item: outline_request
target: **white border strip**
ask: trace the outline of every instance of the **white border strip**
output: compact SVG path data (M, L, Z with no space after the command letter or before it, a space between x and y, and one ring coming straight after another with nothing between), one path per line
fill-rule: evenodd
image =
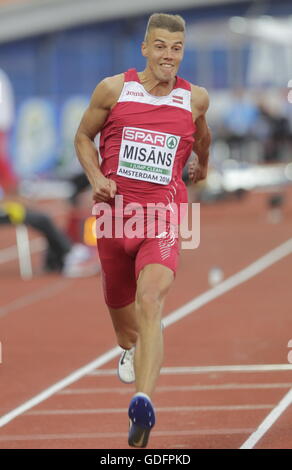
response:
M261 372L288 371L292 371L292 364L259 364L257 365L254 364L250 365L230 365L210 366L206 366L166 367L162 368L159 375L175 375L180 374L184 375L191 374L200 374L218 372L228 373L241 372L245 373L250 372L254 372L256 373ZM109 376L116 375L117 372L116 369L102 369L93 371L88 375L93 376Z
M170 314L163 319L164 327L168 326L176 322L216 298L240 284L246 281L283 258L292 253L292 238L287 241L244 269L226 280L220 284L204 293ZM57 392L80 379L80 378L114 359L121 351L120 347L115 347L97 358L93 361L61 380L34 397L3 416L0 419L0 428L18 416L42 402Z
M292 386L292 382L287 383L229 383L205 385L178 385L158 386L155 390L155 394L162 393L201 391L225 391L236 390L240 391L245 390L254 390L267 389L271 390L276 389L284 389L289 390ZM98 388L92 387L90 388L68 388L59 392L60 395L85 395L110 394L108 393L117 394L123 394L134 393L134 387L110 387L106 388L100 387Z
M265 410L273 408L274 405L269 404L251 405L247 404L245 405L229 405L207 406L183 406L155 407L155 409L159 414L164 412L168 413L201 412L235 411L258 410ZM28 411L25 416L60 416L67 415L71 416L76 415L84 415L107 414L114 414L127 413L128 408L101 408L97 409L60 409L38 410Z
M292 387L288 392L273 410L269 414L259 426L255 432L244 442L240 449L252 449L258 442L263 436L272 426L281 415L292 403Z
M143 15L152 13L157 10L158 0L149 0L146 2L134 2L131 0L71 0L43 0L40 2L30 0L30 1L12 4L1 5L0 16L1 23L0 38L0 43L13 40L56 31L91 23L97 23L112 19L128 18L139 15ZM179 9L188 8L196 8L202 6L219 5L233 2L230 0L184 0L180 0L179 5ZM178 7L177 0L159 0L159 11L164 11L169 12L174 9L176 12ZM236 0L242 3L246 0Z
M102 432L98 433L82 433L60 434L38 434L8 435L0 436L0 442L5 442L10 441L14 443L17 441L27 441L31 446L31 441L50 440L58 440L60 441L70 439L68 440L83 439L103 439L124 438L129 435L125 432ZM152 431L151 435L154 437L171 437L194 436L223 435L250 434L254 428L220 428L218 429L203 429L181 430L170 431L166 430L158 431ZM27 444L26 448L29 448Z

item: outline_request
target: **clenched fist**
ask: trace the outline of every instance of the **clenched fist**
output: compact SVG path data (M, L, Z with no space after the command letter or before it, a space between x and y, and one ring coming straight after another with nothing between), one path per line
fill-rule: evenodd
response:
M93 201L97 203L102 202L108 202L110 199L115 197L117 190L116 182L109 178L106 178L104 175L100 174L95 180L93 188Z
M189 180L193 183L195 183L206 178L207 174L207 166L202 166L199 161L198 157L197 156L189 163L188 170L188 174Z

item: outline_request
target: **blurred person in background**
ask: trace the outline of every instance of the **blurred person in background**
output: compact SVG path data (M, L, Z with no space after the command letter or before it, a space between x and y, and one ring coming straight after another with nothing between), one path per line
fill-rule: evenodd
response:
M193 85L176 75L183 57L185 38L185 21L178 15L154 14L149 19L141 52L147 61L146 68L141 72L131 69L124 73L105 79L99 83L94 91L88 108L85 112L75 138L76 153L92 187L93 199L96 203L107 203L109 208L114 210L115 195L122 195L124 204L135 203L146 209L147 203L161 203L168 207L170 203L187 202L187 191L182 179L182 170L192 151L196 154L196 159L189 164L189 177L193 183L206 178L209 154L210 134L205 117L209 104L208 94L205 89ZM121 380L127 383L136 382L136 393L130 403L128 413L130 424L128 444L135 447L146 447L151 429L155 423L155 414L152 399L163 359L163 341L161 323L162 311L166 296L174 280L179 252L178 241L169 222L166 231L152 238L126 238L105 237L97 239L101 263L105 298L112 320L118 343L124 350L118 365L118 373ZM161 163L163 172L156 161L159 151L170 159ZM94 138L101 131L100 142L101 166ZM139 171L139 165L131 169L131 160L135 153L135 163L142 163L143 171ZM170 176L164 180L158 176L169 172Z
M242 89L235 89L231 98L231 105L223 118L223 124L225 139L230 148L230 158L241 161L248 161L247 149L247 145L254 135L254 130L258 116L258 109L255 103L251 100L247 99Z
M18 179L12 167L8 141L10 133L14 123L14 94L12 85L7 74L0 68L0 225L19 225L23 224L33 228L39 232L45 237L47 244L42 268L46 272L57 272L69 277L81 277L94 274L98 271L98 262L96 257L94 266L90 260L91 256L88 247L81 243L74 243L66 233L57 226L51 217L43 211L32 207L31 201L19 195L18 187L19 183Z
M39 209L31 208L30 203L26 198L20 197L18 193L18 180L12 169L6 154L3 151L3 145L0 154L0 225L17 225L22 224L31 227L39 232L45 237L47 244L43 264L43 270L46 272L56 272L61 273L67 277L82 277L94 274L100 270L96 259L94 269L92 263L87 263L90 258L87 247L78 242L74 244L66 234L57 226L49 215Z
M263 151L263 161L266 163L276 163L285 160L286 155L285 155L290 138L290 131L289 120L286 114L286 110L281 103L281 97L279 96L279 101L278 106L271 106L264 92L258 101L258 115L255 128L255 133L262 145Z

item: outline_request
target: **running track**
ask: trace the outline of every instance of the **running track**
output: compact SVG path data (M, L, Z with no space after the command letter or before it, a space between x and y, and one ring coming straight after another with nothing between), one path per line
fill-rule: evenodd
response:
M182 252L180 269L165 308L165 362L154 399L157 412L157 424L152 433L149 448L171 449L292 448L290 426L292 415L292 367L288 362L288 342L292 337L292 292L290 284L292 260L292 189L286 191L286 202L283 222L273 225L267 221L266 193L252 193L242 202L226 202L201 208L201 244L197 250ZM118 354L110 322L106 312L99 278L69 280L54 275L40 276L26 282L19 280L17 263L12 254L15 235L10 227L0 228L0 339L2 343L3 361L1 365L0 418L0 448L87 448L104 449L127 448L127 407L134 389L119 382L115 371ZM213 289L208 284L208 270L217 265L224 270L225 281ZM40 252L33 256L34 267L38 265ZM40 246L37 235L30 232L36 246ZM55 216L61 225L63 218ZM8 252L11 260L4 259Z

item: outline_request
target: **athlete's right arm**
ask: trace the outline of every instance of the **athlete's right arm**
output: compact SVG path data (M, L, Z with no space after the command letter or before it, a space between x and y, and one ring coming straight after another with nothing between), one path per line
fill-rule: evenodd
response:
M116 102L123 83L123 76L120 75L112 77L106 78L98 84L93 93L91 98L90 103L83 116L76 134L74 142L77 156L87 176L92 188L94 201L99 202L104 202L115 196L116 190L116 185L114 181L107 178L102 174L99 165L98 152L94 143L94 139L102 128L112 108Z

